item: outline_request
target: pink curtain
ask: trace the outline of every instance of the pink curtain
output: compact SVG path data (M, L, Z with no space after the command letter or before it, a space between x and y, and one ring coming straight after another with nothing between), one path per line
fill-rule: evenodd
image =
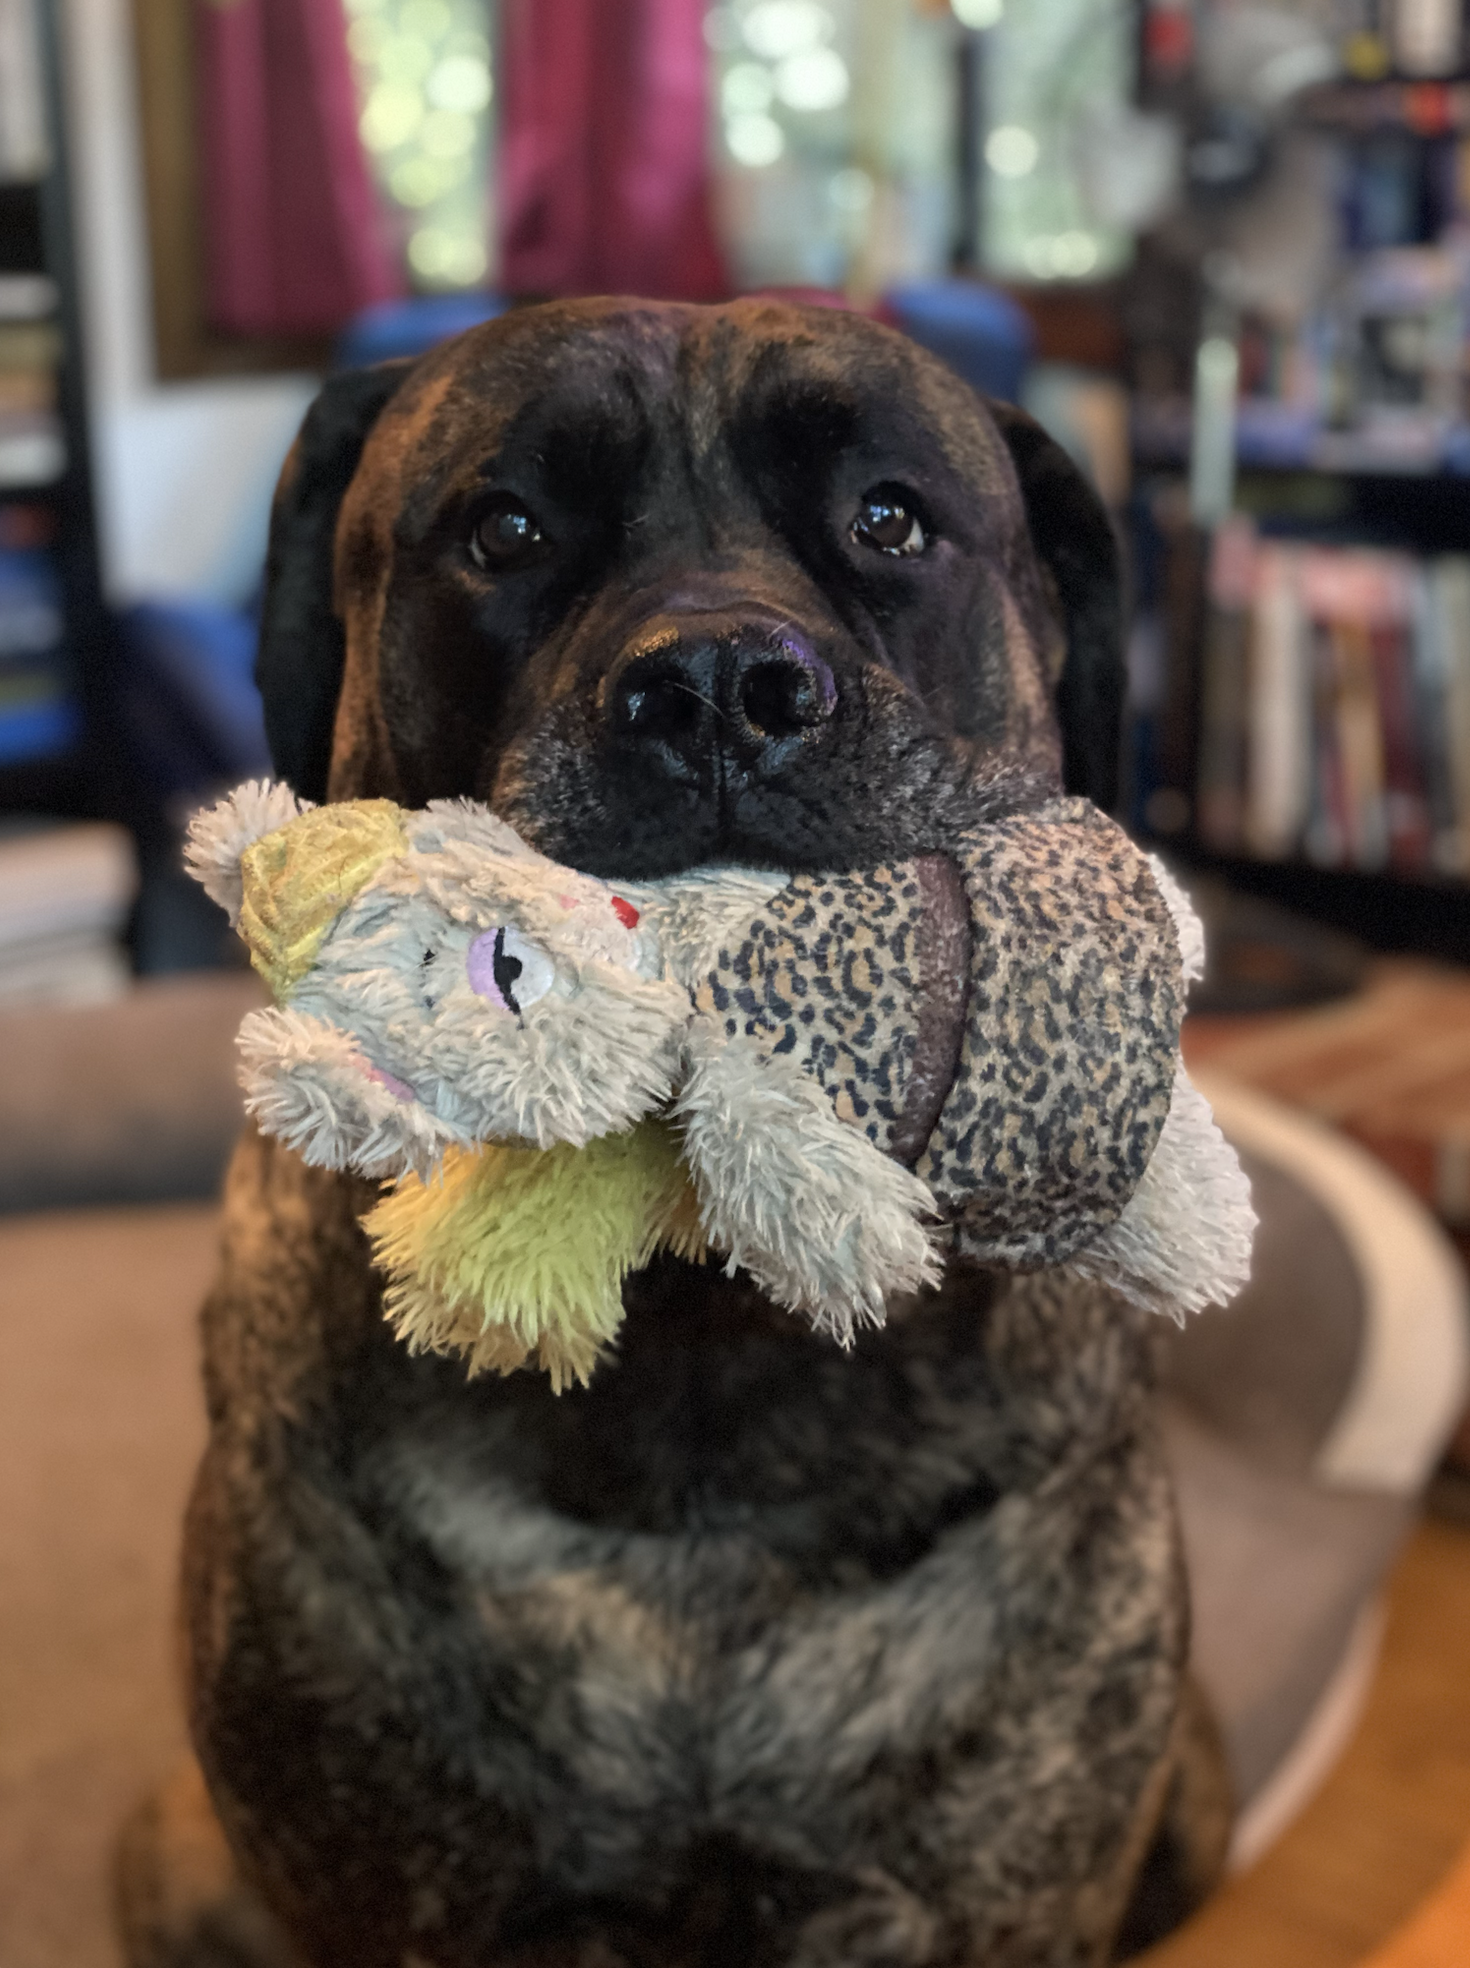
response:
M402 284L361 143L341 0L219 0L194 7L205 230L207 313L211 325L227 331L262 334L330 333L362 307L402 292Z
M729 291L712 219L707 151L709 57L703 35L705 0L502 0L499 189L501 283L511 294L626 293L661 298L711 299Z

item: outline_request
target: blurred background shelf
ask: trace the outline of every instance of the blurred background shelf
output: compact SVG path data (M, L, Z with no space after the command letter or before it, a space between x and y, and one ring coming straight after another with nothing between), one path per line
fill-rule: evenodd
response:
M0 441L0 809L86 816L114 812L126 798L105 734L112 629L103 601L91 475L91 443L56 18L52 8L11 2L6 15L7 59L0 99ZM30 69L29 118L22 82Z

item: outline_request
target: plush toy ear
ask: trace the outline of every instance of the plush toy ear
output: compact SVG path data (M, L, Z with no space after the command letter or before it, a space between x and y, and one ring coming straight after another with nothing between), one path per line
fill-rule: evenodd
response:
M325 937L338 916L385 863L404 853L407 847L406 815L387 799L335 803L310 810L247 848L241 858L242 898L237 929L250 950L252 962L279 1000L288 996L313 967Z
M272 510L256 674L263 702L266 730L275 770L306 799L325 800L337 704L345 661L344 629L333 608L333 563L337 516L370 431L412 364L406 359L329 377L308 411L281 475Z
M1063 615L1067 649L1054 700L1062 737L1065 791L1085 796L1109 813L1116 802L1126 672L1121 557L1117 538L1106 508L1068 454L1025 411L993 400L987 405L1008 447L1019 479L1033 543L1054 584Z
M405 1088L378 1072L350 1035L325 1021L291 1009L271 1008L248 1013L239 1030L240 1078L247 1109L265 1131L299 1153L311 1165L376 1177L396 1177L411 1171L427 1178L435 1169L446 1148L466 1141Z
M189 823L184 859L187 870L228 914L232 927L238 926L242 902L242 856L255 842L300 816L309 806L280 781L251 781L242 785L212 807L198 809Z

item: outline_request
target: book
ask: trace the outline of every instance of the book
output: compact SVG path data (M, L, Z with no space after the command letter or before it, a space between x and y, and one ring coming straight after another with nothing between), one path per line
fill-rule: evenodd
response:
M114 995L126 987L129 969L119 940L137 889L137 865L131 837L123 828L102 822L60 825L20 825L0 832L0 1002L77 1003Z
M37 0L0 0L0 177L11 180L40 178L48 166L48 146L38 41Z
M121 827L106 823L20 825L0 831L0 961L16 945L37 939L84 932L111 933L123 922L137 887L136 861L131 836Z
M1453 868L1456 873L1470 872L1470 557L1446 556L1435 561L1431 576L1436 635L1444 682L1445 743L1454 814Z
M116 940L100 941L90 933L79 936L44 939L17 947L0 962L0 1007L34 1004L69 1006L102 1002L125 993L131 983L131 970L125 951Z
M1383 761L1383 802L1389 864L1408 874L1424 871L1430 866L1430 826L1420 742L1413 668L1414 609L1412 591L1414 568L1406 558L1394 556L1385 568L1394 585L1392 612L1370 631Z
M1374 643L1386 644L1403 631L1407 613L1397 557L1369 551L1345 552L1318 548L1303 551L1300 572L1303 606L1313 625L1316 674L1319 771L1327 778L1314 801L1310 837L1316 827L1317 847L1312 858L1374 871L1386 866L1389 856L1383 709L1380 697L1380 662Z
M44 410L6 410L0 417L0 487L29 487L51 484L61 477L67 466L67 451L60 421L54 414Z
M1199 755L1197 777L1197 822L1202 839L1218 853L1236 853L1241 845L1247 755L1251 613L1257 579L1255 528L1249 520L1236 514L1217 529L1212 544L1208 578L1209 608L1203 633Z
M0 673L17 659L34 658L60 647L65 631L65 620L57 572L49 553L40 547L9 550L0 545Z
M1242 837L1248 851L1266 859L1282 859L1297 849L1308 815L1313 774L1312 679L1306 663L1306 634L1298 583L1300 551L1292 546L1269 542L1260 547L1253 609L1248 670L1247 757Z
M1312 756L1310 787L1302 845L1307 858L1319 866L1336 867L1344 863L1349 835L1347 796L1336 712L1337 668L1330 627L1318 622L1307 627L1312 687Z
M1301 856L1318 866L1470 876L1470 555L1446 555L1422 561L1402 552L1257 539L1242 520L1218 531L1212 552L1201 656L1201 723L1196 782L1197 824L1201 841L1218 851L1274 859Z
M1429 835L1428 866L1437 873L1453 875L1461 871L1461 848L1448 746L1448 665L1432 567L1428 562L1416 563L1411 576L1410 598L1413 623L1411 661L1416 731L1425 795Z

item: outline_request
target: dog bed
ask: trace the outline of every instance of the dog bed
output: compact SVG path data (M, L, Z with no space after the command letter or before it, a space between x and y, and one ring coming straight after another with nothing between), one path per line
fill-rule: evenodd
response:
M182 1748L169 1623L181 1512L202 1438L194 1317L213 1265L217 1216L204 1203L41 1210L41 1204L190 1194L216 1179L239 1115L228 1089L244 981L206 979L157 986L122 1005L90 1012L14 1014L0 1023L1 1051L15 1065L0 1096L0 1200L29 1209L0 1225L0 1569L0 1954L9 1968L113 1968L107 1905L107 1848L123 1813ZM1409 1194L1355 1149L1257 1096L1211 1085L1223 1125L1249 1159L1262 1218L1255 1282L1233 1307L1166 1334L1166 1422L1193 1582L1196 1667L1219 1712L1242 1806L1235 1839L1237 1865L1260 1854L1313 1792L1348 1736L1373 1674L1379 1589L1461 1398L1467 1361L1461 1276L1449 1245Z
M1313 1793L1349 1737L1370 1685L1380 1629L1378 1590L1459 1414L1470 1369L1464 1274L1452 1246L1411 1194L1366 1154L1334 1133L1236 1084L1197 1076L1246 1164L1260 1217L1252 1282L1229 1309L1209 1312L1166 1340L1165 1418L1191 1575L1195 1666L1222 1721L1240 1806L1231 1856L1238 1867L1258 1858Z

